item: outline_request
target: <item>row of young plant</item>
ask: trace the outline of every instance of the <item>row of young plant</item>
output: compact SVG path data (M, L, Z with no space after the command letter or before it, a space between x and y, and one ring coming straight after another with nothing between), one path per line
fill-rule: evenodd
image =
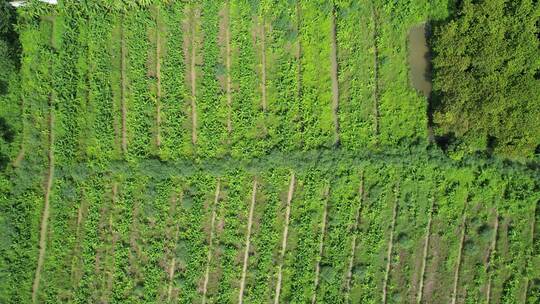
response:
M339 85L339 140L344 149L358 151L380 144L387 150L398 150L413 144L421 143L426 136L426 102L409 87L406 65L406 31L409 26L424 17L423 9L440 9L441 4L424 4L407 9L377 2L369 5L356 5L303 2L296 3L262 2L257 5L233 1L225 4L217 2L156 4L143 8L120 11L68 1L57 9L59 14L66 17L57 28L59 42L56 71L61 113L58 117L58 132L62 135L66 159L95 159L99 164L114 159L128 158L132 161L157 156L165 160L189 158L217 158L229 155L240 158L258 157L273 151L309 150L332 146L335 141L332 113L331 52L331 14L336 17Z
M279 290L279 302L326 302L379 303L385 293L388 303L422 300L448 302L453 298L472 303L486 300L488 296L503 303L534 302L538 287L538 274L535 266L538 260L538 186L533 177L516 172L500 173L489 168L474 170L444 166L445 175L435 166L381 164L365 162L360 166L342 165L330 172L313 165L300 170L284 167L261 171L229 168L219 174L200 171L184 177L176 171L170 175L148 174L142 171L112 168L100 173L89 168L58 172L52 197L47 249L38 296L39 301L129 301L196 302L237 302L239 298L248 303L273 302ZM5 298L12 302L29 300L37 253L36 249L42 193L28 196L21 192L15 200L31 209L25 218L35 223L18 227L17 238L12 240L11 254L18 255L12 277L19 288L3 291ZM23 181L15 179L14 184L22 188Z

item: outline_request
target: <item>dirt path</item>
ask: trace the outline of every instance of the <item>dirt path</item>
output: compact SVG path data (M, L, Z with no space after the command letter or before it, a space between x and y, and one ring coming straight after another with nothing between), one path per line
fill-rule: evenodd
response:
M282 278L283 262L286 250L287 245L289 224L290 218L291 202L293 197L295 186L295 173L292 171L291 176L290 183L287 197L285 219L285 226L283 231L282 242L279 259L278 274L275 293L274 304L278 304L281 290Z
M497 245L498 232L499 228L499 215L497 209L495 209L495 219L493 227L493 231L494 231L492 240L490 246L487 262L486 269L487 274L488 272L488 284L486 290L486 304L490 304L491 298L491 293L492 279L493 275L492 266Z
M243 299L245 284L248 262L250 246L250 242L252 226L254 209L256 200L257 185L257 181L255 179L253 183L252 196L251 203L249 213L247 230L243 263L242 273L240 285L239 295L239 299L238 303L241 304L243 303Z
M213 252L213 242L215 231L216 217L219 200L221 183L219 179L218 179L215 192L214 203L212 207L211 227L209 241L209 246L206 265L205 275L203 283L203 287L202 304L206 304L206 296L208 285L209 280L210 268Z
M399 186L396 186L395 193L395 200L393 210L392 220L391 225L390 234L388 242L387 253L386 260L387 258L383 283L382 298L382 303L385 304L387 303L387 287L389 279L389 275L391 270L391 266L393 251L394 233L396 220L397 216L398 206L398 192Z
M379 29L378 28L378 16L377 11L373 2L372 3L372 8L371 13L372 21L374 29L373 30L372 37L374 52L374 78L373 93L374 119L374 123L375 135L378 135L380 132L380 123L379 100L379 57L378 42L377 38Z
M458 255L454 275L454 280L452 292L451 304L456 304L459 279L460 267L461 267L462 259L463 247L466 234L466 212L467 210L468 196L465 201L465 205L463 211L461 225L461 233L459 246L458 251Z
M323 256L324 242L326 230L327 220L328 203L329 197L329 185L327 185L324 191L324 197L325 203L323 213L322 222L320 233L319 245L319 249L316 266L315 270L314 291L312 298L312 304L315 304L317 301L317 292L319 284L320 268L320 262Z
M338 146L340 141L339 126L339 90L338 69L337 46L336 11L335 5L332 10L331 19L331 68L332 90L332 111L334 127L334 144Z
M161 146L161 132L160 128L161 124L161 100L162 96L161 73L161 68L162 44L160 32L161 25L159 21L159 6L156 10L156 18L155 22L156 30L155 35L156 51L155 65L156 77L156 109L156 144L158 148Z
M50 212L50 197L52 189L55 169L54 147L55 139L54 134L55 118L53 102L53 96L49 95L49 119L48 154L48 170L46 180L44 199L44 204L40 227L39 252L37 265L32 290L32 302L37 304L37 295L39 291L40 278L46 252L48 227L48 224Z
M427 263L428 251L430 244L431 231L433 211L434 211L435 201L432 197L432 202L429 213L425 236L424 239L425 239L423 248L421 270L420 275L420 279L417 296L417 304L422 303L423 295L424 283L426 267Z
M121 64L120 76L121 80L121 93L120 91L121 99L121 149L123 154L127 154L127 144L128 146L127 137L127 107L126 102L127 96L127 81L126 72L127 68L126 59L127 54L123 21L123 17L122 16L120 27L120 34L121 54L120 58Z
M350 303L350 295L352 275L354 263L357 238L358 228L360 220L362 205L364 198L364 174L362 171L360 180L361 178L359 189L359 202L355 214L355 219L354 224L350 232L348 232L352 235L351 246L351 250L349 255L349 259L347 275L345 285L345 295L346 303Z

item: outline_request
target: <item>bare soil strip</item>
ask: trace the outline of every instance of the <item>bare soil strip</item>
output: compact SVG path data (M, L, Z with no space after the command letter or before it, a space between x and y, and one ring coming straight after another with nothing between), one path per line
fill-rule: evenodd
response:
M261 73L262 77L261 81L262 103L262 108L265 113L267 109L267 84L266 61L266 24L265 19L266 18L262 17L261 26L261 64L262 62L261 69Z
M352 236L351 245L351 250L349 256L349 261L347 275L345 285L345 295L346 303L350 303L350 295L352 275L354 262L358 228L360 220L362 205L364 197L364 174L365 173L361 172L361 178L359 189L359 200L357 208L355 214L355 220L351 230L349 231Z
M331 68L332 90L332 111L334 127L334 144L338 145L340 140L339 131L339 91L338 70L337 47L337 40L336 17L336 10L335 5L332 10L331 19Z
M127 153L127 107L126 103L127 83L126 72L127 68L126 59L127 53L125 39L125 35L123 22L123 18L122 16L120 27L120 36L121 54L120 58L121 62L120 79L121 77L121 93L120 91L121 99L121 123L122 127L121 134L122 132L121 145L122 153L125 154Z
M420 280L418 289L417 300L417 304L421 303L423 298L423 294L425 274L427 262L428 250L430 245L431 227L435 201L432 197L432 203L430 209L428 220L426 228L425 238L423 250L423 255L421 267Z
M45 188L44 200L44 204L40 228L39 251L38 261L33 284L32 293L32 302L37 303L37 295L39 290L40 278L45 256L47 241L48 223L50 211L50 195L52 190L55 166L54 151L54 145L55 139L54 135L55 117L53 107L53 96L49 94L49 134L48 142L49 146L48 157L49 162Z
M213 241L215 232L217 209L219 201L220 189L221 183L219 179L218 179L215 192L214 203L212 207L211 228L209 240L209 246L206 266L205 275L203 283L203 287L202 304L206 304L206 296L208 285L209 280L210 268L213 252Z
M452 304L456 304L457 298L457 292L458 288L459 278L460 269L462 261L462 255L464 242L466 234L466 213L468 200L467 196L465 203L464 209L463 210L461 226L461 234L459 246L458 250L458 254L454 275L454 279L452 295L451 302Z
M378 42L377 38L379 29L378 28L378 17L377 12L375 7L375 3L372 2L372 8L371 12L373 27L374 27L372 35L373 44L374 52L374 79L373 92L374 114L374 124L375 134L378 135L380 131L380 126L379 97L379 57Z
M286 205L285 222L285 226L283 232L282 240L282 244L280 252L277 281L274 300L274 304L278 304L281 290L282 278L282 274L283 262L286 250L288 237L288 231L290 218L291 202L293 197L295 186L295 175L292 171L290 182L287 199Z
M495 220L493 228L493 236L490 247L489 252L488 258L487 260L486 271L488 274L488 284L486 290L486 304L490 304L491 296L492 277L493 277L492 265L494 256L496 250L498 234L499 226L499 215L497 209L495 209Z
M243 299L245 284L248 262L250 246L250 242L252 226L254 209L256 200L257 185L257 181L254 179L253 186L251 204L250 206L248 222L246 238L245 249L244 253L242 273L240 285L239 295L239 299L238 303L241 304L243 303Z
M156 136L156 144L158 148L161 146L161 134L160 130L161 120L161 99L162 95L161 76L161 59L162 53L161 46L162 42L161 41L159 15L159 6L156 10L156 17L155 24L156 28L155 32L156 54L155 62L156 78Z
M394 233L398 207L398 192L399 186L397 186L395 190L395 199L394 203L392 219L390 233L387 250L387 255L386 257L387 261L385 269L385 273L383 282L382 299L382 303L385 304L387 303L387 287L389 279L389 275L391 270L391 266L393 250Z
M312 297L312 304L315 304L317 300L317 292L319 284L320 268L320 262L322 258L323 252L325 235L326 231L327 217L328 208L329 192L329 185L327 185L325 189L324 196L325 206L324 206L321 229L320 233L319 246L319 251L315 270L314 291Z

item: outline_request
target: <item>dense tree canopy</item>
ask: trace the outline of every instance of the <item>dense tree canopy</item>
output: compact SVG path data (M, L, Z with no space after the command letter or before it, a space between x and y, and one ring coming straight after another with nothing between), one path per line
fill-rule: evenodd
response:
M454 135L457 139L454 148L460 152L486 151L511 158L528 158L537 153L540 140L540 93L539 76L540 58L538 32L538 24L540 12L538 3L531 0L486 0L478 1L464 0L454 20L439 26L435 26L432 43L434 54L433 64L434 70L434 86L436 94L434 120L438 127L438 134L444 136Z

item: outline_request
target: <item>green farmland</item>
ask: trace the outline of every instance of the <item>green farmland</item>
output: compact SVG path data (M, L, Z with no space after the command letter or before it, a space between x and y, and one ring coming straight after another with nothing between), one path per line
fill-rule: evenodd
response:
M540 3L532 0L398 0L231 0L227 1L61 0L56 6L33 1L15 11L2 8L0 61L0 303L468 303L540 304L540 52L538 46ZM430 81L417 91L411 81L411 28L428 32Z

